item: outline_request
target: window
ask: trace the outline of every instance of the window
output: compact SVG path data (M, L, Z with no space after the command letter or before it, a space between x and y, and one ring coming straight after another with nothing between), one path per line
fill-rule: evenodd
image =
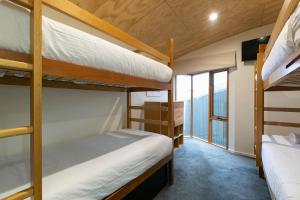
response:
M228 73L227 69L222 71L215 71L191 75L176 75L176 101L185 101L184 118L184 132L185 136L189 136L199 138L213 144L228 148L228 82Z

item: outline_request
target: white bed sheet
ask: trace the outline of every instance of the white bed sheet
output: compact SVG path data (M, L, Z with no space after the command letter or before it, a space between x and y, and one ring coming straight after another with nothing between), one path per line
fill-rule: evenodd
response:
M285 62L286 59L298 49L299 49L300 45L300 7L298 4L298 6L285 25L277 39L269 55L264 64L262 71L262 78L263 80L267 80L270 75Z
M43 199L58 200L74 199L83 200L98 200L104 198L124 185L140 175L156 163L172 153L172 142L171 138L161 135L143 131L138 131L130 129L123 129L122 131L127 134L138 135L150 135L140 140L101 156L73 166L65 169L43 178ZM28 184L0 194L0 199L30 186ZM120 133L115 136L120 138ZM11 169L13 173L17 169ZM115 133L111 133L113 136Z
M166 65L141 55L97 37L79 30L45 17L44 16L42 21L43 33L43 56L50 59L64 61L90 67L112 71L158 81L163 82L167 82L171 80L173 71ZM30 13L26 10L13 5L5 1L0 1L0 27L2 27L0 33L0 48L23 53L30 53Z
M264 167L264 171L268 181L269 186L277 200L299 200L300 198L300 144L291 144L289 141L287 136L271 135L263 135L262 141L262 158Z

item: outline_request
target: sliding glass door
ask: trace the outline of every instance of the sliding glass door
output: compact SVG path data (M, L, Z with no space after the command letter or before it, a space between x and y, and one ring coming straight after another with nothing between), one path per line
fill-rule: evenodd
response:
M210 143L227 148L228 146L228 70L223 71L209 72L191 75L180 75L176 76L176 101L185 101L184 124L184 130L185 136L189 136L201 139Z
M192 126L193 126L192 130L193 136L198 137L203 140L208 141L209 135L208 125L209 103L209 73L203 73L201 74L193 75L192 77L193 85L192 89L193 93L193 108L192 106L193 112L193 121Z
M191 120L191 114L190 110L191 106L191 75L177 75L176 78L176 91L175 89L176 95L176 101L183 101L184 103L184 129L183 131L185 136L190 136Z
M228 110L227 112L228 106L227 88L228 86L228 72L226 71L222 71L220 72L216 72L212 73L212 94L212 110L211 121L212 143L226 147L227 147L227 132Z

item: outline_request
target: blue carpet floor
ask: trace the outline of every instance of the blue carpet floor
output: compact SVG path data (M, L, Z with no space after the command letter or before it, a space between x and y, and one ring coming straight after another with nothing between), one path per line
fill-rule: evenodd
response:
M227 151L209 144L196 140L186 139L185 143L182 147L175 151L174 174L175 172L174 183L171 187L164 188L157 196L154 200L237 200L270 200L267 184L264 180L258 177L258 171L255 165L255 160L253 159L233 154Z

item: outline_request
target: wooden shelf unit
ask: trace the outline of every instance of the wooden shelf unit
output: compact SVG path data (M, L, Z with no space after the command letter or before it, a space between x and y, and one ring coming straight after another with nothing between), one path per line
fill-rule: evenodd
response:
M174 143L174 148L178 147L184 143L183 125L184 119L184 102L174 102L174 133L173 137ZM167 109L156 110L154 109L146 109L144 112L144 118L147 120L156 120L167 121ZM163 124L145 124L145 131L155 132L156 133L160 133L166 135L168 134L168 127ZM158 107L167 108L167 102L145 102L144 105L146 107Z

